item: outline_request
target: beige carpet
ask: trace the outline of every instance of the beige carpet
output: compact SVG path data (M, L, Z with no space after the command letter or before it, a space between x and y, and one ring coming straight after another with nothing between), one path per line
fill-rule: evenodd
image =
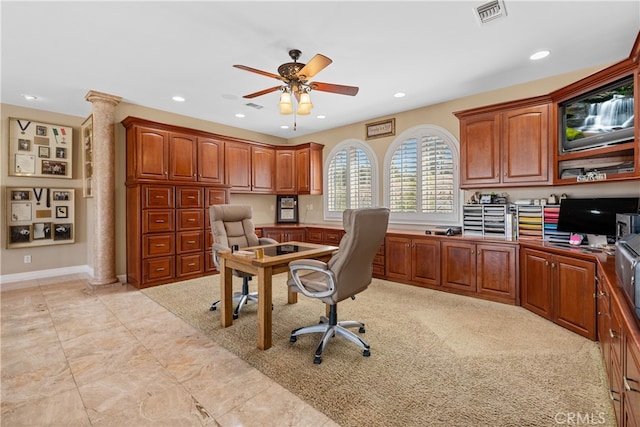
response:
M300 295L298 305L286 304L285 274L274 276L273 347L265 352L256 348L256 305L247 305L232 327L220 328L219 312L209 312L209 305L219 297L218 275L146 289L144 293L318 409L343 426L556 426L567 421L568 413L589 414L600 425L615 425L598 344L581 337L521 308L375 279L370 287L353 301L347 300L339 304L339 320L361 320L367 325L363 337L371 346L371 357L365 358L356 346L341 338L334 339L324 351L322 365L313 365L313 355L319 338L317 334L302 336L293 344L288 341L291 329L315 323L324 311L324 305Z

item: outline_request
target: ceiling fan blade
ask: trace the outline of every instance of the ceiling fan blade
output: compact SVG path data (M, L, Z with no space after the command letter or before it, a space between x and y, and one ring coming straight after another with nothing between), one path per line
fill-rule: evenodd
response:
M306 80L312 77L332 63L331 59L321 54L317 54L296 74L299 76L305 76Z
M254 68L242 65L236 65L233 65L233 67L247 71L248 71L262 75L268 77L274 78L280 80L284 80L281 76Z
M243 98L249 98L249 99L264 95L281 89L282 86L277 86L270 88L260 91L243 96Z
M358 87L342 85L327 83L317 82L313 82L308 85L314 90L328 92L346 95L354 96L358 93L359 89Z

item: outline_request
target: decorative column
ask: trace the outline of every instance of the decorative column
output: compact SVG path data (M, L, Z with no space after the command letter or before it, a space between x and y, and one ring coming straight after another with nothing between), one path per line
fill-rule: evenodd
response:
M84 98L92 104L93 128L93 163L92 190L94 201L94 219L93 240L94 244L93 257L93 278L89 280L90 285L105 285L119 282L115 272L115 161L114 108L121 101L120 97L90 90Z

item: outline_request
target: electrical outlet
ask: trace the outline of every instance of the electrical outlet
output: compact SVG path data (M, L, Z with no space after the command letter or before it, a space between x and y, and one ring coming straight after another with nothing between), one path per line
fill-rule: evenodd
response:
M307 206L307 210L312 211L313 209L313 204L308 204Z
M27 264L32 262L32 260L31 255L25 255L24 258L24 263Z
M275 211L275 205L271 205L270 208L272 212Z

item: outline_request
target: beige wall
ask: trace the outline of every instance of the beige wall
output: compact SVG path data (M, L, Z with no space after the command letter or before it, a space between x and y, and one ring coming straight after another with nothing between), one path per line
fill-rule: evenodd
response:
M382 183L384 160L387 149L393 141L393 137L364 141L365 122L358 123L322 132L286 140L219 124L133 105L124 102L116 107L115 115L116 167L116 274L126 275L125 216L125 129L119 122L129 116L133 116L164 123L274 144L297 144L312 141L325 144L324 157L340 142L352 138L360 139L371 147L378 159L380 187ZM493 91L388 116L396 118L396 136L414 126L425 124L436 125L446 129L458 139L459 134L458 121L452 112L496 103L547 94L597 71L605 66L566 74L504 89ZM76 156L74 163L74 180L69 180L69 187L77 188L76 196L76 244L64 246L65 251L61 251L59 246L6 250L6 240L2 240L0 275L41 270L52 268L90 264L91 232L90 218L92 210L92 199L82 199L79 160ZM600 195L613 196L640 194L637 181L628 182L588 184L559 187L543 187L520 189L483 189L500 193L507 192L512 200L523 198L541 198L553 193L566 193L572 196ZM9 117L21 117L48 122L63 124L75 127L74 140L79 141L79 128L84 118L47 113L43 111L2 105L2 127L7 126ZM251 195L231 194L231 203L251 204L254 209L254 219L257 224L272 224L275 219L275 195ZM308 224L320 224L327 223L323 218L323 196L300 196L300 222ZM7 177L8 162L4 159L0 167L2 179L2 199L4 205L6 186L28 185L33 178ZM2 130L2 153L8 153L8 131ZM40 186L61 185L58 180L38 181ZM33 264L22 264L24 254L32 254ZM305 209L306 205L314 205L312 210ZM125 98L127 94L111 94ZM378 199L383 201L382 188ZM81 155L77 149L73 156ZM3 232L5 227L3 214Z

